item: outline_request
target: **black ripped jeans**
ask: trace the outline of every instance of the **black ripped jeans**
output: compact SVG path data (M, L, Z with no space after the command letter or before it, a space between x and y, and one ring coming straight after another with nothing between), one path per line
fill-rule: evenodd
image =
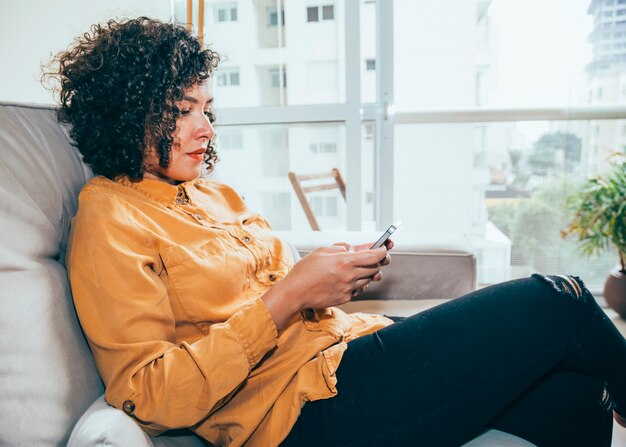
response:
M610 446L612 433L612 408L626 408L626 342L580 281L571 277L533 275L528 279L514 280L479 290L403 320L375 333L350 342L337 372L339 395L330 399L307 403L283 446L460 446L489 428L494 428L517 435L539 446Z

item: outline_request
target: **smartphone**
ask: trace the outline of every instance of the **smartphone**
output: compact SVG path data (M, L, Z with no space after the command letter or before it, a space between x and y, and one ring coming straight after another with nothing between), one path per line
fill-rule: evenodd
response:
M394 224L389 226L389 227L382 235L370 248L371 249L375 249L381 247L392 234L402 225L402 221L399 221Z

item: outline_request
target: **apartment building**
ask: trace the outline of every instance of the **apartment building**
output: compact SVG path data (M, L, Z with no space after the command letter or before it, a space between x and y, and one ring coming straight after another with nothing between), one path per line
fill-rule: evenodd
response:
M587 67L588 81L586 95L586 102L590 104L603 105L622 104L626 102L626 0L591 0L587 13L593 17L593 30L589 36L589 41L593 47L592 59ZM612 152L626 152L626 120L592 121L586 144L587 150L583 159L584 172L593 172L596 167L602 164Z

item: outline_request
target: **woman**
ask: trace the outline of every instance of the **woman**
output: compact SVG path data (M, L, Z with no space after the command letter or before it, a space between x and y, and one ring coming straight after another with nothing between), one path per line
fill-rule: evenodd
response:
M381 267L387 264L392 243L375 250L341 244L316 250L294 265L289 248L271 234L268 222L250 210L231 188L201 176L216 163L210 78L220 59L214 51L201 49L198 40L180 26L143 18L96 26L56 58L56 66L48 75L60 80L60 120L71 124L71 137L96 176L81 192L68 255L68 269L77 311L106 387L106 401L130 414L151 436L176 428L189 428L213 445L287 446L374 445L461 445L490 426L519 435L539 445L611 445L611 408L626 416L626 343L578 278L566 276L535 276L490 287L396 323L383 316L344 313L333 307L343 303L381 277Z

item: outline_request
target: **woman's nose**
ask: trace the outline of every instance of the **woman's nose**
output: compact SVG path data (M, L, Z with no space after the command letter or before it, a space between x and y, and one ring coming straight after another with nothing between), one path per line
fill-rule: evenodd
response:
M198 122L196 128L194 132L194 137L198 139L204 138L209 139L213 138L214 134L215 134L214 129L209 119L205 117L205 118Z

